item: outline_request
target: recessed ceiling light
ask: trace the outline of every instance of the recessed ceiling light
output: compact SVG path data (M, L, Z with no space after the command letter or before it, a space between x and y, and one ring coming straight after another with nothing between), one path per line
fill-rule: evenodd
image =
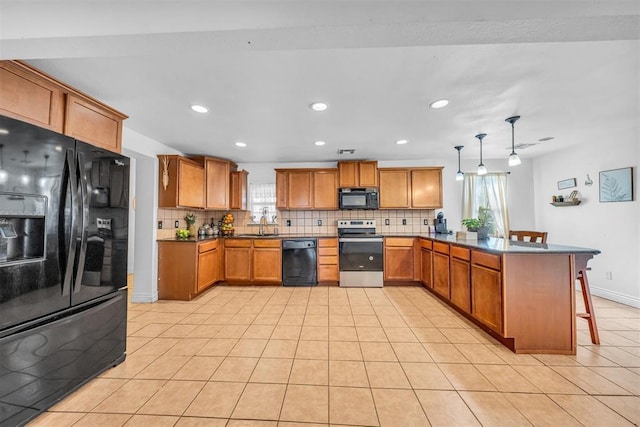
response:
M321 102L315 102L310 105L310 108L315 111L325 111L328 107L329 106L325 103Z
M247 145L246 143L242 142L236 142L235 145L239 147L246 147Z
M428 105L432 108L435 109L437 109L442 108L448 105L449 101L446 99L441 99L435 101Z
M0 129L0 135L5 135L9 134L9 131L7 129L1 128Z
M200 113L207 113L208 111L209 110L205 107L200 105L192 105L191 108L194 111Z
M539 139L538 141L540 142L544 142L549 141L554 139L555 138L551 136L549 137L544 137Z
M321 146L325 145L325 142L323 141L316 141L314 144L317 146Z
M397 139L396 144L400 145L407 144L408 142L408 140L404 139L400 139L402 140L398 140Z

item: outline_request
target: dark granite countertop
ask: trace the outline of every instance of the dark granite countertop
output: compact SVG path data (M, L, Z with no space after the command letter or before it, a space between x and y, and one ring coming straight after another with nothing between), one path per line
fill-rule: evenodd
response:
M296 234L279 234L277 235L269 234L261 236L253 234L239 234L231 236L211 236L183 238L172 237L170 238L157 239L158 242L180 242L193 243L211 240L218 238L226 239L228 238L251 239L280 239L284 240L289 239L298 239L321 238L336 238L338 234L334 233L327 234L325 233L298 233Z
M491 238L484 240L469 240L457 239L454 234L420 234L416 237L428 238L432 240L455 244L473 249L480 249L489 252L500 254L528 253L531 254L557 253L583 253L600 254L599 250L595 249L556 244L548 243L538 243L515 241L499 238ZM410 235L415 237L415 234Z
M491 238L481 241L457 239L455 234L433 234L425 233L421 234L396 232L392 233L383 233L383 237L416 237L427 238L432 240L454 244L472 249L478 249L493 253L500 254L507 253L511 254L520 253L538 254L551 253L583 253L600 254L599 250L595 249L548 243L544 244L540 243L522 242L499 238ZM278 239L285 240L289 239L330 238L337 238L337 233L324 234L318 233L297 233L295 234L285 234L260 236L251 234L242 234L226 237L214 236L194 237L183 239L175 237L162 239L158 239L159 242L177 242L196 243L221 238L260 239Z

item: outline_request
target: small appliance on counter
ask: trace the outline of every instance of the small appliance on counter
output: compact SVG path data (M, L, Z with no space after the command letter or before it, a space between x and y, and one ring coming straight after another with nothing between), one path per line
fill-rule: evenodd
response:
M435 222L435 230L436 234L449 234L450 232L447 228L447 222L442 212L439 212L436 217Z

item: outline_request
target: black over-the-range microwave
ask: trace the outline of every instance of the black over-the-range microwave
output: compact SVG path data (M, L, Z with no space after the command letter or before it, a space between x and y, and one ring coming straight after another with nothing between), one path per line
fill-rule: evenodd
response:
M339 209L343 210L362 209L378 209L379 205L378 190L377 188L341 188L338 193L339 205Z

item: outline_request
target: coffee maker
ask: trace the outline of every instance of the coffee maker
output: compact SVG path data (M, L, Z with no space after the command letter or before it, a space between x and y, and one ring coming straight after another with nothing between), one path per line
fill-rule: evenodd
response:
M444 218L444 214L441 212L439 212L436 217L435 222L435 230L436 234L449 234L449 232L447 229L446 219Z

